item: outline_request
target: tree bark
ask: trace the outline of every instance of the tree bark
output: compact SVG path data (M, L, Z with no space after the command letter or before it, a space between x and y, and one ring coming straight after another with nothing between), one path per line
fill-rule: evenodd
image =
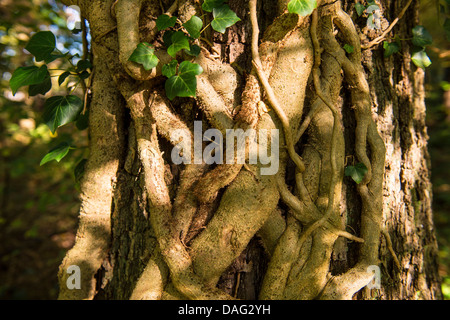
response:
M132 41L159 43L154 21L162 12L158 1L78 1L90 25L95 69L93 83L94 105L90 111L91 153L83 183L82 216L77 243L69 253L60 269L60 299L174 299L178 298L299 299L441 299L440 282L437 270L437 247L431 209L431 190L425 114L424 71L411 63L411 47L405 40L399 54L385 59L382 44L360 51L358 43L366 44L383 32L367 29L365 18L357 16L353 2L322 2L314 14L304 18L285 13L287 1L261 0L255 4L260 38L258 42L262 74L258 73L252 42L255 38L255 29L249 14L249 1L230 0L229 5L242 20L222 34L206 31L213 48L206 44L197 62L203 67L196 98L175 99L171 105L164 96L160 65L153 74L146 74L120 57ZM280 172L276 177L257 175L261 165L210 167L204 164L176 166L170 162L171 149L170 130L186 127L192 129L194 120L201 120L206 128L234 127L264 129L279 128L281 141ZM303 171L289 150L287 131L263 82L264 72L283 109L293 136L295 151L304 166ZM414 1L391 33L405 39L411 37L411 28L418 24L418 3ZM88 279L82 282L84 288L77 292L66 288L68 264L88 264L82 272ZM390 0L380 2L383 31L399 15L405 4ZM358 162L366 163L370 173L359 186L344 174L344 167ZM184 22L201 9L197 0L178 3L177 16ZM367 289L371 277L365 269L372 264L381 268L381 289ZM356 42L355 53L346 55L341 46ZM97 217L104 215L110 218L99 230ZM263 103L270 112L262 112L257 108ZM166 10L173 4L168 1L161 1ZM89 238L89 222L95 226ZM210 114L212 100L216 111ZM224 117L216 117L218 109Z

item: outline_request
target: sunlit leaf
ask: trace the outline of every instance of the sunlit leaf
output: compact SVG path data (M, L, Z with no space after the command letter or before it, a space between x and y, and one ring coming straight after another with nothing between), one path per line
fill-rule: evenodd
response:
M413 62L417 67L425 69L425 68L429 67L432 63L425 50L414 52L411 58Z
M181 97L195 97L196 94L197 82L196 76L201 74L203 70L200 65L187 61L183 61L179 67L178 74L174 75L167 80L165 84L166 93L167 97L171 100L175 98L176 96Z
M196 39L200 37L200 32L203 26L203 24L202 20L198 17L194 15L187 22L183 24L184 28L187 30L191 37L195 38Z
M225 32L227 28L233 25L237 22L241 20L236 14L235 12L230 9L228 5L224 4L219 7L213 9L213 15L214 19L211 23L212 28L216 31L221 33Z
M293 13L297 14L301 16L307 16L311 14L317 7L317 0L291 0L288 4L288 9L289 13Z
M71 148L69 144L66 142L62 142L57 146L49 151L43 158L40 163L40 167L41 166L53 160L60 162L68 153Z
M153 46L146 42L138 43L137 47L129 58L129 61L132 61L140 64L143 65L144 69L148 71L156 67L159 61L158 57L154 54L154 50Z

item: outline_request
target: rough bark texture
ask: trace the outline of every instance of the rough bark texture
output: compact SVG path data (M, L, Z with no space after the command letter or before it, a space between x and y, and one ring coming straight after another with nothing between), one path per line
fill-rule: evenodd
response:
M261 60L260 70L251 47L254 34L247 1L230 0L229 5L242 20L222 35L208 30L205 35L213 45L214 52L206 45L197 61L205 71L199 78L197 99L175 99L171 104L164 96L160 65L150 75L126 60L131 47L142 40L154 43L161 61L168 61L160 47L154 21L162 12L157 1L65 1L79 6L90 24L95 68L91 117L91 154L83 184L82 209L77 243L60 268L61 299L170 299L178 298L301 299L437 299L441 297L437 268L437 248L432 218L424 97L424 72L411 64L411 49L405 41L400 54L385 59L381 45L346 56L341 46L346 43L366 43L382 33L366 28L365 20L356 16L353 2L326 2L309 18L284 13L288 1L259 0L256 9L261 41L257 43ZM203 120L204 127L233 128L280 129L281 141L287 141L280 151L280 173L276 176L259 176L260 164L209 168L202 163L179 167L172 165L169 158L174 141L170 141L170 129L192 128L194 120ZM83 290L75 292L65 287L67 265L80 263L80 258L89 265L83 269ZM410 38L411 28L417 24L417 5L414 1L393 32L403 38ZM366 163L370 174L360 186L343 176L344 166L357 162ZM382 28L386 29L405 6L400 1L382 1ZM263 80L265 74L287 118L295 149L289 150L288 132ZM177 7L178 17L184 22L201 9L197 1L181 1ZM381 266L381 290L363 288L371 279L364 268L372 264ZM173 3L162 1L166 11ZM301 156L296 160L291 151Z

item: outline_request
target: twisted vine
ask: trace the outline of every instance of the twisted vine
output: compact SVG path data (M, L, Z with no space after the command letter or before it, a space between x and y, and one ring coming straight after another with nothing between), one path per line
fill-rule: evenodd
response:
M239 89L239 75L228 64L215 60L204 48L196 60L205 71L198 79L196 100L210 125L223 131L234 128L253 128L257 130L281 129L280 172L275 176L262 176L258 173L264 164L222 165L212 168L204 163L187 165L181 168L180 183L172 199L165 176L167 158L163 154L159 141L160 136L174 146L181 142L171 139L170 130L183 129L190 134L189 139L193 140L193 132L185 117L174 110L166 98L159 79L162 64L171 58L158 51L160 64L149 73L127 60L142 37L139 32L139 16L144 2L119 0L113 6L118 25L104 24L107 4L98 1L85 6L86 16L92 27L95 54L109 62L102 70L110 75L125 101L131 116L136 148L128 154L129 159L139 159L146 194L149 201L150 223L158 242L131 295L131 299L231 299L230 295L216 288L221 275L242 252L255 235L259 235L270 256L260 295L260 299L349 299L372 280L373 274L366 267L378 264L378 251L382 219L382 187L384 171L385 147L373 120L369 88L361 61L361 46L358 34L350 17L344 12L340 1L320 1L309 18L283 12L266 31L260 42L257 14L257 0L249 0L252 31L252 54L253 70L247 77L239 113L234 117L229 97ZM339 102L340 88L345 81L351 89L351 103L357 120L355 155L369 170L357 189L362 201L361 233L358 237L346 231L340 220L339 208L344 172L345 145L340 114L345 105ZM352 268L339 276L330 276L330 256L338 236L360 243L359 262ZM169 10L171 14L177 11L184 23L200 8L195 1L175 2ZM286 166L290 159L295 165L295 187L286 184ZM88 273L89 294L81 298L92 298L94 288L92 282L99 261ZM348 55L336 38L335 27L347 43L356 49ZM307 133L308 144L298 154L295 145ZM280 198L290 209L284 218L277 210ZM100 260L104 258L109 235L105 233ZM260 114L258 107L261 103L270 106L272 110ZM310 75L313 87L310 99L306 99ZM111 201L113 195L108 191L102 201ZM156 4L152 8L154 15L162 13ZM64 266L72 263L69 255ZM214 70L223 70L220 78ZM116 153L113 157L117 163L120 155ZM155 37L155 33L148 36L150 42Z

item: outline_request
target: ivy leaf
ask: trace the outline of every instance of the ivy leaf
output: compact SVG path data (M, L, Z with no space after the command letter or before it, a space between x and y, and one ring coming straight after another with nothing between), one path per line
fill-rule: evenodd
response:
M13 73L10 80L10 86L12 90L13 95L15 95L18 89L23 86L32 85L36 85L41 83L45 81L48 74L48 70L46 65L39 67L36 66L22 67L17 68Z
M357 184L360 184L363 180L368 171L367 167L362 163L359 163L354 166L349 166L345 168L345 176L351 177Z
M431 35L424 27L419 25L420 26L417 26L412 29L413 37L412 41L415 46L421 47L423 48L427 46L432 44L433 40Z
M172 42L167 51L169 55L175 58L176 54L181 50L185 49L189 50L190 48L189 40L186 36L183 31L177 31L171 36L171 40Z
M202 5L202 9L207 12L212 12L214 8L217 8L221 6L225 1L223 0L204 0L203 4Z
M195 16L192 16L190 20L183 24L183 27L187 30L191 37L195 38L196 39L200 37L200 32L203 26L203 24L202 20L198 17L194 15Z
M154 54L154 48L150 44L146 42L142 42L137 45L137 47L131 55L128 60L143 65L144 69L148 71L156 67L159 61L158 57Z
M52 83L50 75L47 70L47 74L43 82L39 83L41 84L30 85L28 91L29 96L35 96L39 94L45 95L48 91L50 91L52 87Z
M222 33L226 32L226 28L227 28L235 24L237 22L242 20L230 9L228 5L224 4L219 7L213 9L213 15L214 19L211 23L212 28L216 31Z
M54 50L56 46L56 39L53 33L49 31L41 31L33 35L29 41L25 49L35 56L36 61L41 61L46 59L50 57L50 55Z
M49 151L40 162L40 166L41 166L55 159L58 163L59 162L66 156L71 148L69 144L66 142L62 142L54 148Z
M164 32L163 37L163 41L166 48L168 48L172 43L171 37L175 32L176 31L168 30Z
M67 56L69 54L67 53L63 54L55 54L57 55L51 54L44 59L44 60L46 64L50 63L59 58L62 58Z
M398 42L392 42L384 41L383 46L384 50L384 57L389 57L395 53L399 52L400 50L400 46Z
M317 7L317 0L291 0L288 4L287 8L289 13L295 13L301 16L307 16L311 14Z
M65 80L66 78L70 76L71 73L68 71L66 71L62 73L58 78L58 85L61 86L61 85Z
M46 102L44 106L43 120L47 125L50 129L53 134L56 132L57 128L71 122L75 120L81 111L83 107L83 103L81 99L76 96L72 95L66 96L56 96L49 98Z
M167 64L163 65L162 70L162 75L167 76L165 77L169 78L175 75L177 70L178 62L177 60L172 60Z
M180 65L177 75L174 75L167 80L165 84L166 94L169 99L172 100L177 96L180 97L195 97L196 94L197 82L196 76L201 74L203 70L200 65L187 61L183 61Z
M197 45L193 44L195 45L190 45L190 49L189 50L185 50L186 53L192 56L196 56L195 57L199 55L201 51L201 48Z
M343 47L343 48L348 54L349 52L349 54L354 52L354 47L352 45L346 44Z
M361 16L366 9L366 7L362 4L358 2L355 5L356 13L357 11L358 16Z
M163 14L158 17L156 21L156 27L157 27L159 31L164 30L171 27L174 27L176 23L177 19L175 16L170 17L169 15Z
M411 58L413 62L417 67L425 69L425 68L429 67L432 63L425 50L421 50L414 53L413 54Z
M86 113L85 111L85 114L80 113L77 118L75 124L78 130L82 131L88 128L89 126L89 110L88 108Z
M76 70L78 71L76 72L80 72L84 71L89 68L90 70L92 67L92 65L89 60L82 60L78 61Z

